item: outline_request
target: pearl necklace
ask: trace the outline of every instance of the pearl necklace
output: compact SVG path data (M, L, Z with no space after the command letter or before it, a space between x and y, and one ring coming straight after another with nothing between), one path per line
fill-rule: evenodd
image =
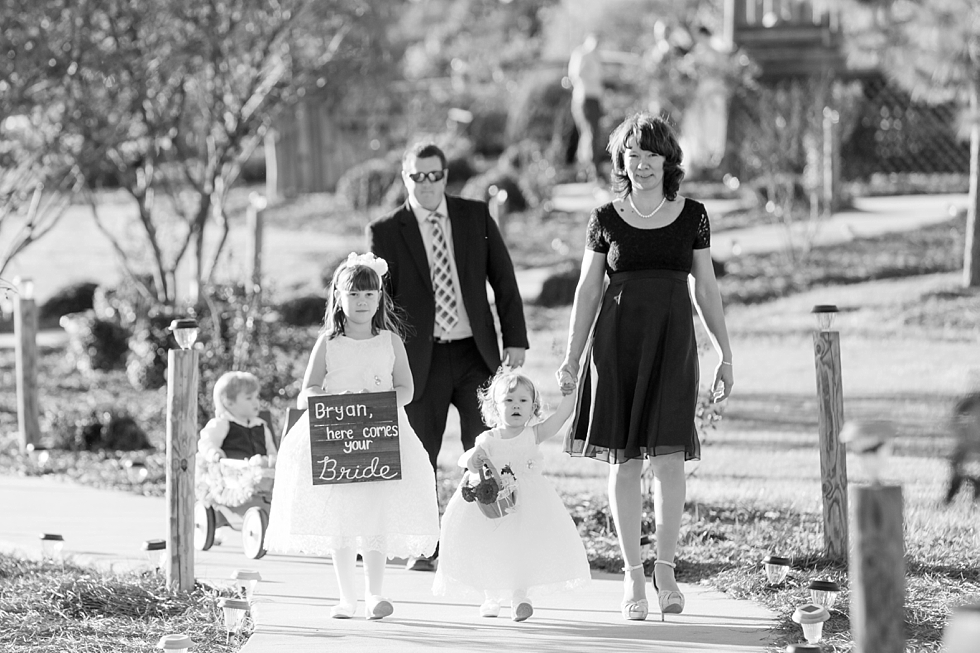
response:
M644 214L639 211L635 205L633 201L632 192L628 196L628 200L631 207L634 212L640 217L644 219L648 219L653 217L664 205L666 201L666 196L664 196L659 205L649 214Z

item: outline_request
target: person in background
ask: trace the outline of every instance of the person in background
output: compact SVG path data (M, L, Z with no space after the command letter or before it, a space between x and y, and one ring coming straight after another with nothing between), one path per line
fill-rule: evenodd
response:
M405 345L415 385L413 400L405 407L410 422L428 452L432 468L435 472L451 404L458 410L463 450L469 450L484 428L476 393L502 364L515 368L523 364L528 343L523 305L510 255L486 203L447 195L447 158L441 149L432 143L420 142L408 148L402 158L402 176L409 198L400 208L368 224L367 237L369 250L389 263L388 289L396 305L405 314L408 332ZM503 357L487 292L487 284L492 289L502 337ZM433 559L410 559L409 569L435 571Z
M610 463L609 498L625 566L623 617L628 620L645 620L648 610L640 548L642 503L641 476L645 459L649 459L654 474L656 546L653 581L661 614L682 612L685 603L674 576L674 560L686 494L685 460L699 460L700 450L695 420L699 383L699 364L693 318L692 298L719 358L710 390L713 402L727 398L733 386L733 361L721 299L710 255L710 226L704 205L677 194L683 177L682 152L667 122L647 114L634 114L617 127L609 139L613 180L620 197L593 210L588 223L584 256L572 310L565 358L556 374L561 388L579 378L577 412L566 442L566 452Z
M572 86L572 98L571 111L578 132L579 138L576 158L580 173L588 181L596 181L598 177L598 168L603 152L599 124L602 114L603 76L602 63L597 52L598 40L594 34L588 34L580 45L573 49L568 64L568 77Z

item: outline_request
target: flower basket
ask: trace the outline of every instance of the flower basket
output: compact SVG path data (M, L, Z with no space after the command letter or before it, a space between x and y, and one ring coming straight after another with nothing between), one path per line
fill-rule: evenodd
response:
M214 462L204 461L199 456L196 476L195 489L197 498L206 504L236 507L245 503L260 491L271 491L272 483L272 470L251 465L244 461L225 459Z
M514 474L507 465L499 472L490 460L485 460L478 474L468 471L464 474L461 486L461 494L465 501L475 503L482 513L488 518L495 519L503 517L516 511L517 497L517 483Z

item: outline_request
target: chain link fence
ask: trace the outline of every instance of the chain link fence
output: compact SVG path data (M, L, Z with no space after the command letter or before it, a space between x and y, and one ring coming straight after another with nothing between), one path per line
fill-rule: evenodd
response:
M749 181L758 176L760 134L772 131L783 123L796 121L799 130L795 142L778 144L781 149L771 152L792 168L784 171L803 175L808 163L804 154L806 140L821 141L820 110L828 99L838 112L837 128L840 135L840 176L845 182L866 180L876 174L969 175L970 143L958 135L958 108L950 103L937 105L913 100L909 93L879 75L872 74L853 79L838 79L828 86L817 79L798 78L755 89L736 89L730 101L726 158L723 164L724 172ZM781 94L790 93L816 110L801 117L793 114L781 115L773 104ZM774 119L778 122L767 124L763 121Z

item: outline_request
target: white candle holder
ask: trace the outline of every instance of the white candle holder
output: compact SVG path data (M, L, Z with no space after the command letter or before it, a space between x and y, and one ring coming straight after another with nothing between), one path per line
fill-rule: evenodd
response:
M828 610L822 606L810 603L802 605L797 608L793 615L793 621L801 625L804 637L809 644L817 644L822 637L823 624L830 616Z
M784 557L769 555L762 561L767 578L767 582L771 585L778 585L784 582L788 574L790 567L790 560Z
M181 634L169 634L163 636L158 643L156 648L169 651L174 651L178 653L185 653L193 646L193 642L187 635Z

